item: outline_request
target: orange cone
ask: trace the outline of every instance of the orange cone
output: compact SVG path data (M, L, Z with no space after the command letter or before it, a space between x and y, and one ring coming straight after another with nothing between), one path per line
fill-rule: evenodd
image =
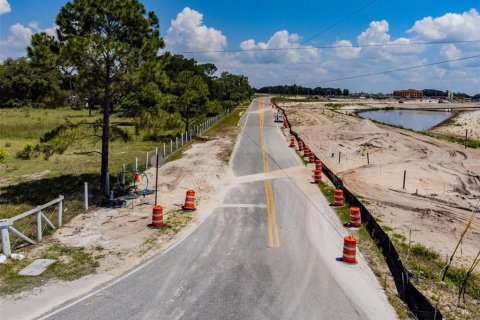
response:
M290 138L290 146L288 146L294 148L295 146L295 140L293 136Z
M314 182L320 184L322 184L323 183L322 178L322 171L317 169L317 170L314 171Z
M304 157L305 157L309 156L310 150L308 146L306 145L305 144L303 149L304 153Z
M298 143L298 151L301 152L305 149L304 148L303 141L299 140Z
M352 236L348 236L344 238L344 243L342 260L347 263L349 263L353 264L357 262L356 259L356 239Z
M334 206L336 207L340 207L344 206L344 201L343 190L339 189L335 189L334 194Z
M362 227L361 215L360 210L358 207L350 207L350 226L353 227L359 228Z
M186 193L186 198L184 206L182 208L183 210L192 211L196 210L195 205L195 191L193 190L188 190Z
M163 207L160 205L158 205L153 207L152 222L152 226L156 228L160 228L164 226L163 217Z

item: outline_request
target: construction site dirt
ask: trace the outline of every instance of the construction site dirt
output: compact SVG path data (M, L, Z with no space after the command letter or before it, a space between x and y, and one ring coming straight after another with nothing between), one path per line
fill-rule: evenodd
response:
M462 145L440 140L426 135L375 123L369 120L358 117L352 112L357 108L346 105L332 107L332 103L296 103L280 104L285 108L294 129L308 145L344 182L349 189L363 199L364 203L383 225L393 228L393 232L401 234L413 242L421 243L438 251L445 255L452 253L468 221L480 203L480 149L465 149ZM478 251L478 244L480 240L480 217L477 215L456 256L455 262L461 264L471 262ZM364 106L357 106L363 109L368 107Z

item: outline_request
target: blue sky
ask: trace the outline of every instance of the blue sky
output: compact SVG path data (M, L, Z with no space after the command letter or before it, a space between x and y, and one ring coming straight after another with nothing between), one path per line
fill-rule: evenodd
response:
M473 55L480 52L478 44L456 45L423 47L366 49L347 48L331 50L323 50L312 48L295 52L287 51L279 53L197 54L192 56L201 62L213 62L223 69L246 74L255 86L271 84L319 82L318 86L346 87L354 91L381 92L406 87L448 89L473 93L480 91L480 59L425 69L357 80L323 83L321 81L421 64ZM305 40L346 16L369 1L250 1L187 1L143 0L147 9L155 11L160 19L162 36L166 38L168 49L176 51L199 51L211 49L266 48L299 46ZM398 1L378 0L367 8L306 44L317 46L329 45L388 44L399 42L414 42L460 40L480 40L480 6L479 1ZM0 0L0 58L13 57L24 54L23 48L30 32L52 28L57 13L66 0ZM6 1L11 11L2 10Z

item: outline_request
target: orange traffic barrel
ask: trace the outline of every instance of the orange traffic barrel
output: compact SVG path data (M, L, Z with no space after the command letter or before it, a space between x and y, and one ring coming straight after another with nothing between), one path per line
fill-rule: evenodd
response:
M314 171L314 182L320 184L322 184L323 183L322 178L322 171L317 169L317 170Z
M295 146L295 140L293 136L291 136L290 139L290 146L288 146L294 148Z
M357 207L350 207L350 226L353 227L362 227L362 223L360 209Z
M353 264L357 262L356 259L356 239L352 236L348 236L344 238L344 243L342 260L347 263L349 263Z
M141 178L141 176L139 172L137 170L135 173L135 182L139 182Z
M298 143L298 151L302 152L304 150L304 146L303 141L299 140Z
M310 150L308 146L306 145L305 144L303 149L304 153L304 156L307 157L309 156Z
M163 207L160 205L158 205L153 207L152 222L152 226L156 228L160 228L164 226L163 217Z
M185 210L191 211L196 210L195 205L195 191L193 190L188 190L186 193L186 198L184 206L182 207L184 211Z
M339 207L344 206L344 201L343 190L339 189L335 189L334 194L334 205L335 207Z
M310 150L309 159L309 163L314 163L315 159L315 154L311 151Z

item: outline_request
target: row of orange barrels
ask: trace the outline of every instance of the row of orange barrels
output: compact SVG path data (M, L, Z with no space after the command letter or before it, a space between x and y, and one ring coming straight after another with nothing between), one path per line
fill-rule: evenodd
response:
M160 228L164 227L164 209L162 205L157 205L153 207L152 220L152 222L150 226L153 228ZM196 210L195 203L195 191L193 190L187 190L186 195L185 202L182 208L185 211L194 211Z
M315 163L314 178L314 183L323 184L322 175L322 164L321 160L317 158L313 151L310 150L309 146L305 145L302 140L298 140L298 147L297 151L307 159L309 163ZM356 263L356 238L350 235L344 238L343 254L341 260L347 263ZM350 207L350 220L349 227L358 228L362 227L361 213L359 207ZM342 207L345 205L345 201L342 189L334 189L334 196L333 207ZM295 148L295 139L292 135L290 138L290 147Z
M301 155L303 151L303 155L309 163L314 163L315 165L314 176L313 174L314 179L314 183L322 184L323 183L322 178L322 164L321 160L316 157L314 152L310 150L309 146L303 144L303 143L300 139L298 142L298 149L296 149ZM290 147L295 148L295 140L293 136L291 136L290 141ZM343 204L340 205L343 206Z

